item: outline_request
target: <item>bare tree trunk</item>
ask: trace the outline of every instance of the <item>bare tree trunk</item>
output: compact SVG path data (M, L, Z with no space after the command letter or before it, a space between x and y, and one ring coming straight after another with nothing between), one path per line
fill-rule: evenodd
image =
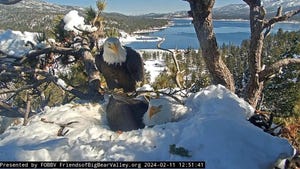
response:
M264 70L262 70L262 54L263 44L264 39L268 34L273 25L277 22L283 21L288 19L294 15L299 14L300 10L291 11L282 16L282 8L280 7L278 8L277 15L273 18L269 20L265 19L266 12L265 8L261 4L261 0L243 0L248 4L250 8L250 19L251 35L249 55L248 57L250 77L249 76L249 81L245 89L245 100L249 102L254 108L256 108L261 97L263 88L264 86L264 82L271 74L275 72L274 68L275 69L279 69L280 67L287 66L293 64L299 64L299 59L293 59L283 60L276 63L268 67Z
M277 15L269 20L265 19L266 11L262 5L261 7L261 0L242 0L250 6L250 15L251 37L248 60L249 64L249 80L244 90L244 97L255 109L261 97L265 81L279 69L282 67L300 63L300 59L287 59L279 61L269 66L262 70L262 52L264 39L269 33L275 23L286 20L295 15L300 13L300 9L288 12L282 15L282 8L278 7ZM233 91L235 90L233 77L226 65L221 59L213 29L212 18L212 10L215 0L187 0L190 4L191 10L189 13L193 18L194 27L201 46L203 56L209 71L213 79L213 84L221 84Z
M228 68L223 61L218 50L218 46L213 29L212 16L212 10L215 0L187 0L190 4L191 9L190 14L193 18L193 22L197 36L199 40L200 45L205 62L210 73L214 84L221 84L233 92L235 92L235 86L233 77L231 73Z
M245 92L245 99L255 108L258 103L259 100L262 92L263 86L263 81L259 82L259 71L260 73L262 67L261 62L261 57L263 45L264 36L263 31L264 23L263 25L263 20L265 16L265 10L261 5L260 7L261 3L260 0L256 0L252 1L249 1L250 11L250 20L251 34L250 47L248 59L249 65L249 72L250 74L249 81L246 87Z

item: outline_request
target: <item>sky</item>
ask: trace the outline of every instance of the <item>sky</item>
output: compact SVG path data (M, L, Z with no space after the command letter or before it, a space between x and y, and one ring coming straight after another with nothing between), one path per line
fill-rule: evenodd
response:
M107 6L105 10L105 12L116 12L128 15L137 15L151 13L165 13L177 11L188 10L189 6L188 2L181 0L127 0L106 0ZM53 3L61 4L66 5L71 5L84 7L95 6L96 2L96 0L45 0L45 1ZM216 0L215 7L225 6L225 5L237 3L245 3L241 0Z

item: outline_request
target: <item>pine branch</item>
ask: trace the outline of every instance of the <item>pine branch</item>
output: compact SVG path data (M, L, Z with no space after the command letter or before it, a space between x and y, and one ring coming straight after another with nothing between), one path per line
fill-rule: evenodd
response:
M26 73L32 75L40 76L43 78L40 80L36 79L36 81L29 85L26 85L20 88L2 91L1 90L0 94L13 93L17 94L23 91L36 88L40 86L45 83L52 82L63 90L70 93L79 98L85 100L89 100L93 97L78 90L77 90L71 86L66 84L63 80L51 74L47 71L39 69L32 69L19 66L14 66L0 65L0 70L7 70L6 75L10 75L6 78L14 77L12 78L18 77L22 74Z

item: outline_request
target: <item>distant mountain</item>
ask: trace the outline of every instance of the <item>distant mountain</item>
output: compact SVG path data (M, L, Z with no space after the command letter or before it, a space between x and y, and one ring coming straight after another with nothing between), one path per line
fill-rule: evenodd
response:
M53 27L53 21L56 17L60 15L64 15L72 10L77 10L81 16L85 16L84 8L74 6L70 6L58 5L42 1L43 0L24 0L14 5L0 5L0 29L10 29L22 31L33 31L40 32L46 30L48 30ZM164 26L168 24L168 20L158 20L151 17L135 16L128 16L116 13L104 13L105 20L107 21L107 26L121 29L129 33L139 30L143 29L147 29L155 27L160 27Z
M64 15L71 10L75 10L79 11L80 15L84 16L84 9L79 7L58 5L42 1L43 0L24 0L14 5L0 5L0 29L10 29L24 31L39 31L48 30L53 27L53 20L59 15ZM129 33L136 31L136 30L147 29L155 27L160 27L168 24L167 20L157 20L157 18L163 18L168 19L176 17L188 17L187 11L173 12L175 13L159 14L153 13L140 16L128 16L116 13L103 13L108 26L118 28L124 30ZM232 4L224 7L214 8L213 13L214 11L213 17L216 19L248 19L249 11L249 7L245 4ZM263 0L263 4L266 8L268 13L268 17L275 16L277 8L281 5L285 11L295 9L299 9L300 5L300 0ZM292 19L300 21L300 14L293 17Z
M15 29L24 31L27 30L44 30L48 29L52 26L51 23L53 19L59 15L62 15L74 9L83 11L80 7L66 6L62 6L49 3L39 0L25 0L13 5L0 5L0 29Z
M214 18L219 19L248 19L249 17L249 7L248 5L244 3L245 4L233 4L217 8L214 9ZM299 9L300 7L300 0L263 0L262 3L263 5L266 9L267 13L267 17L272 17L276 15L277 9L280 6L284 7L283 8L283 12ZM297 17L297 15L292 18L294 20L299 20L300 22L300 16L298 15Z
M241 4L231 4L226 6L215 8L213 10L213 17L216 19L249 19L249 6L245 3ZM277 9L280 6L284 7L283 8L283 12L291 10L299 9L300 7L300 0L262 0L263 4L265 7L267 11L267 17L272 17L276 15ZM153 17L167 18L182 17L188 17L187 11L180 11L178 12L171 13L165 14L148 14L144 16ZM296 20L300 21L300 13L291 19Z

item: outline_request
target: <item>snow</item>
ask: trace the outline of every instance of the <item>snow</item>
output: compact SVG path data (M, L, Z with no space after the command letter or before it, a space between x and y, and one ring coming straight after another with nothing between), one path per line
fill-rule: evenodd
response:
M129 34L123 31L124 30L119 30L120 35L119 39L122 45L131 44L129 43L136 42L157 42L163 40L161 39L163 38L159 37L143 36L134 34ZM100 45L103 44L106 39L107 38L102 38L101 40L100 38L98 42Z
M146 70L146 72L150 72L150 83L156 82L155 81L155 80L159 75L162 72L166 69L166 65L164 61L162 60L146 60L144 61L145 65L144 66Z
M25 32L15 31L9 30L7 30L1 34L0 35L0 51L2 51L7 54L20 57L27 53L32 49L30 46L26 46L26 44L28 41L34 43L32 44L36 44L36 42L35 38L38 34L39 33Z
M175 161L205 161L207 169L238 168L248 169L263 168L270 168L277 160L289 157L293 155L293 149L287 140L272 136L264 132L247 121L247 118L252 115L253 111L252 107L247 103L220 85L215 86L210 86L197 93L191 95L186 101L185 105L187 110L185 116L174 122L169 122L152 127L120 133L117 133L110 130L105 117L105 107L106 103L102 104L96 103L71 103L57 107L47 108L42 112L32 117L28 125L24 126L20 125L10 126L4 133L0 135L0 159L3 161L8 160L12 161L27 160L41 160L66 161L71 160L124 161L145 161L160 160L164 161L168 160ZM184 157L177 154L170 154L169 147L174 144L177 147L182 147L188 151L191 157ZM75 122L65 128L63 132L69 131L63 136L56 136L61 123ZM46 123L40 120L54 121L56 123ZM172 109L172 112L176 114L177 109Z
M86 25L84 22L84 18L78 15L78 11L74 10L71 11L65 15L63 19L65 23L64 29L68 31L73 31L77 34L79 33L79 29L82 30L90 32L93 32L97 30L97 28L90 25Z

